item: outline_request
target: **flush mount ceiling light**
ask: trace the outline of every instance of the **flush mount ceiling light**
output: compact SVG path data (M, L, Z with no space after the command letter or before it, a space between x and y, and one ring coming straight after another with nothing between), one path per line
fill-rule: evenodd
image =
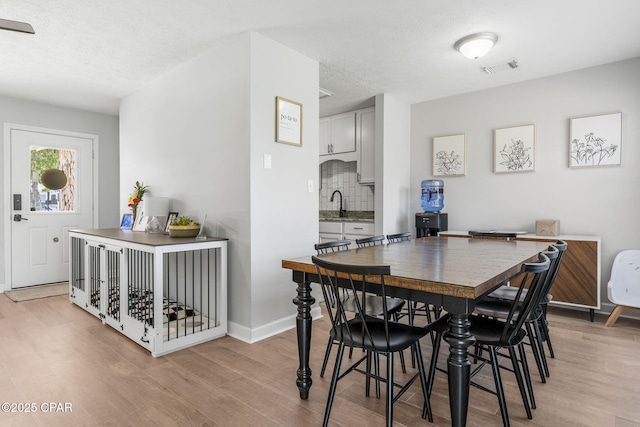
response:
M497 35L489 32L482 32L463 37L454 44L454 48L467 58L473 59L477 59L487 54L494 45L497 40Z

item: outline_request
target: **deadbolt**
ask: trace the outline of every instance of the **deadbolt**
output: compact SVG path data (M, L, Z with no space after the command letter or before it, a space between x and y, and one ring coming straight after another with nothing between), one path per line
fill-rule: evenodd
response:
M53 240L53 241L57 243L58 241L59 243L59 238L58 237L54 237Z

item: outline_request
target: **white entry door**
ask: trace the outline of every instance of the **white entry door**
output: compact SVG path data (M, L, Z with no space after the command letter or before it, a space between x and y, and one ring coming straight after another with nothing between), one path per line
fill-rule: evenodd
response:
M10 175L11 265L10 282L12 288L65 281L69 279L69 230L79 228L93 228L93 149L97 136L43 129L6 125L5 132L10 138ZM65 186L58 190L48 189L41 181L42 171L56 169L63 171L67 181Z

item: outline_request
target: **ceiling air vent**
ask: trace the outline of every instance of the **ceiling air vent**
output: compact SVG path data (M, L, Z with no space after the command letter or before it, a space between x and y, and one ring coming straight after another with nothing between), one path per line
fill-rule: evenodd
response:
M322 88L319 88L319 99L321 99L327 97L332 96L334 93Z
M519 66L518 62L514 59L512 59L507 62L503 64L496 65L487 67L481 67L482 70L488 74L494 74L518 68Z

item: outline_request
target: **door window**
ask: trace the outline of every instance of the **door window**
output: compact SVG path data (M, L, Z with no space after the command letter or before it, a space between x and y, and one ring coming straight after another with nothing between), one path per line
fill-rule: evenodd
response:
M75 201L76 187L76 151L72 149L66 149L50 148L38 146L30 146L30 153L31 173L29 186L30 190L30 211L35 212L75 212L76 200ZM58 174L63 173L66 178L66 185L59 189L51 189L46 187L42 182L42 176L45 171L51 171L56 169Z

